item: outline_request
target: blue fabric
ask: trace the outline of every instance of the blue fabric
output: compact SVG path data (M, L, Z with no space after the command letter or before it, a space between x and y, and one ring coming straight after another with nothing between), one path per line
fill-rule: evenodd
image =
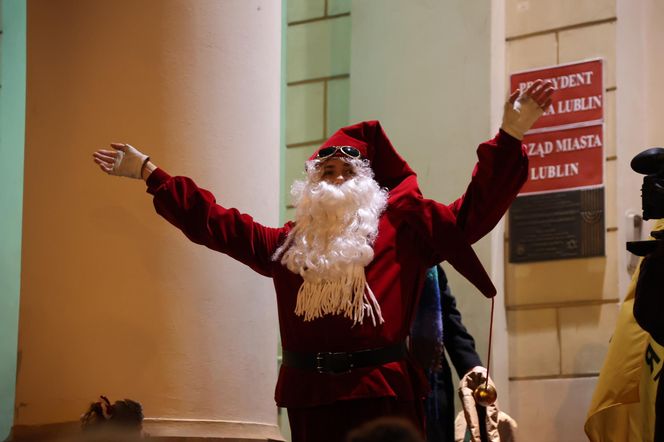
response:
M442 326L444 330L443 341L445 351L458 374L460 379L473 367L483 365L480 358L475 349L474 339L468 332L462 322L462 316L456 305L456 301L449 288L447 278L442 268L437 266L437 276L442 308ZM432 442L454 442L454 402L456 388L452 383L451 368L441 351L441 367L428 372L431 390L425 402L425 409L427 413L427 441ZM425 285L422 296L425 300L430 298L429 290Z
M437 267L435 266L427 271L426 277L415 319L411 329L411 335L414 353L426 369L430 384L435 385L436 373L440 368L443 346L443 330L441 297ZM429 419L439 420L438 389L433 388L426 403L426 413Z
M438 353L430 356L432 361L437 361L433 367L425 367L428 368L438 368L443 346L443 333L442 310L441 297L437 267L435 266L427 271L424 285L415 319L411 328L411 336L416 341L422 340L433 342L435 347L431 349Z

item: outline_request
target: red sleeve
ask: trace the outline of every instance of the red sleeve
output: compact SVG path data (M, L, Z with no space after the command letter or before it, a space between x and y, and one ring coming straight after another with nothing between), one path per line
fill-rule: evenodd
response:
M147 192L154 196L154 205L157 212L173 225L177 227L192 241L225 254L247 265L262 275L271 276L271 257L278 244L283 229L269 228L255 222L251 216L241 213L235 209L227 209L217 204L214 196L208 191L197 186L189 177L172 177L160 169L156 169L147 180Z
M527 179L528 159L521 141L500 130L496 137L481 144L477 149L478 161L473 172L471 181L464 195L448 206L456 217L458 227L464 231L467 240L472 244L491 231L505 213Z

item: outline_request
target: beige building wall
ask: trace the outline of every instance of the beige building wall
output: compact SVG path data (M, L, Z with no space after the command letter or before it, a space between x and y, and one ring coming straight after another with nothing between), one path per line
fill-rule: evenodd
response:
M619 243L633 239L637 232L631 231L632 223L624 214L641 212L640 189L643 177L633 172L629 166L629 160L636 154L649 147L664 146L664 111L661 104L664 100L664 88L660 85L664 74L664 31L661 25L664 21L664 4L659 0L641 0L637 1L617 0L617 8L619 19L617 23L617 55L616 78L621 87L616 90L616 99L619 104L616 111L617 122L616 127L617 155L625 161L618 161L617 180L620 184L617 188L618 233ZM623 296L629 281L628 273L622 271L628 267L629 254L623 253L619 255L619 281L621 296ZM647 222L642 228L641 237L647 236L652 226L652 222Z
M621 270L618 265L625 243L619 239L619 214L617 208L617 164L632 159L619 154L616 145L616 96L622 85L617 81L616 35L617 17L615 0L566 0L557 2L506 0L506 81L510 73L599 57L604 58L605 114L605 226L606 256L602 257L519 264L506 264L505 275L510 367L511 410L519 425L519 438L525 440L574 442L587 440L583 432L586 411L615 325L621 293L618 282Z
M273 395L276 377L277 323L272 283L232 259L194 244L155 213L142 181L105 176L92 161L91 152L112 142L130 142L150 155L155 163L171 173L190 176L215 193L220 203L250 213L261 223L277 226L279 209L279 122L281 9L278 1L97 0L93 2L34 0L28 1L27 98L24 209L18 369L14 437L45 441L44 432L78 429L77 419L101 393L113 400L131 398L142 402L149 434L177 438L213 437L252 440L280 439Z

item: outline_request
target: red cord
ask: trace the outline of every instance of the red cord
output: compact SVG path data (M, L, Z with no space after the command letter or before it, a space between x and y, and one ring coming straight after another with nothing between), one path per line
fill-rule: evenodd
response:
M494 310L495 296L491 298L491 309L490 320L489 341L488 345L487 366L487 374L486 379L485 388L489 388L488 387L490 364L491 353L492 337L493 322Z

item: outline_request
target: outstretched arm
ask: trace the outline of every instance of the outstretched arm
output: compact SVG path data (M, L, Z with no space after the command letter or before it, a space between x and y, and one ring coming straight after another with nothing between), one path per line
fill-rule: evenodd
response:
M271 274L271 256L277 246L282 229L268 228L254 221L252 217L241 213L235 209L227 209L216 203L215 197L208 191L199 187L188 177L172 177L154 165L147 156L128 144L112 143L112 150L100 149L93 153L94 162L107 174L145 180L148 186L148 192L154 196L154 206L158 213L178 228L192 241L228 255L267 277Z
M472 179L464 195L448 206L457 218L457 226L463 230L469 242L474 243L493 229L510 205L527 179L528 159L521 142L525 134L543 113L543 109L549 106L553 89L552 85L538 80L521 94L518 90L511 95L504 108L503 122L500 131L493 139L481 144L477 149L478 161L472 175Z

